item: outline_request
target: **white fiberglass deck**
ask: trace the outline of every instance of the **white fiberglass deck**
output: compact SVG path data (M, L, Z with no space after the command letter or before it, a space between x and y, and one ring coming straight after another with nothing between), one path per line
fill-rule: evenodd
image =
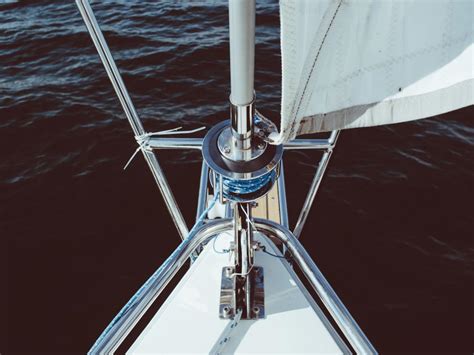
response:
M241 320L230 334L230 338L219 352L226 353L309 353L327 354L348 353L349 351L302 285L285 260L258 251L256 257L255 265L264 267L265 299L266 318L255 321ZM220 319L218 315L222 267L230 265L229 254L222 254L215 252L228 248L232 237L230 233L224 233L215 240L215 249L212 240L205 248L201 255L182 279L127 353L151 354L162 353L209 353L222 338L223 333L230 320ZM276 253L276 249L263 237L257 234L255 238L267 246L267 250Z

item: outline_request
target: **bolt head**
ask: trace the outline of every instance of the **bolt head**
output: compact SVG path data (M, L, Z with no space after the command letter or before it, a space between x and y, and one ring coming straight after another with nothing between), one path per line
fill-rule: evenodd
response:
M229 154L231 151L230 147L226 145L227 146L224 146L223 150L225 154Z

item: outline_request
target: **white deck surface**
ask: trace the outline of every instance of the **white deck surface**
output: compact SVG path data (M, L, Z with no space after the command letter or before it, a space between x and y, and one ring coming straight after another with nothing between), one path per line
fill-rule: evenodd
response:
M287 266L287 262L261 252L257 252L255 265L264 267L265 299L266 319L254 321L241 320L231 334L222 353L292 353L335 354L349 352L309 295L306 290L300 288L301 283ZM222 267L230 265L229 254L220 254L215 252L211 241L174 290L127 353L146 354L169 353L208 353L219 340L224 330L230 321L220 319L218 315L221 277ZM228 234L221 234L215 244L217 251L227 248L232 237ZM269 251L275 251L269 242L257 235L257 239L266 245Z

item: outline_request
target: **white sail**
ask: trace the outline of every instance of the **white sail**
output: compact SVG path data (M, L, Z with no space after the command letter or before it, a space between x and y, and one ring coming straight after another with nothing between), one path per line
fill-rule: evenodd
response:
M341 129L382 125L424 118L474 104L473 82L474 74L473 46L474 30L474 2L470 0L369 0L365 1L349 0L281 0L282 98L281 130L278 136L270 136L276 143L282 143L302 134Z

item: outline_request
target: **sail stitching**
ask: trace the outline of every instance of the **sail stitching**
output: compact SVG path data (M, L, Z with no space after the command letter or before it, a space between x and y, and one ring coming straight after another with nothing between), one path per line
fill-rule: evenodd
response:
M282 59L288 64L283 69L282 107L281 132L273 138L275 143L282 143L299 135L335 129L361 127L392 123L426 117L472 101L472 72L469 67L470 58L473 50L472 29L468 14L472 6L466 3L458 5L455 1L437 4L428 13L422 4L412 3L408 4L373 2L363 5L354 0L344 0L342 5L338 0L326 1L319 6L313 5L312 0L305 0L298 4L294 13L281 12L286 25L282 34ZM466 78L471 81L471 89L466 92L453 89L453 85ZM299 79L299 88L290 88L290 79ZM291 51L296 40L288 35L298 34L295 53ZM291 55L297 55L299 59L291 68ZM443 95L434 93L447 88L451 88ZM338 57L341 50L346 54L341 61ZM419 28L419 22L426 19L423 28ZM289 21L297 19L297 25L293 26ZM418 99L410 100L415 94Z
M323 46L340 8L342 4L342 0L340 0L338 5L334 13L326 31L323 38L313 62L308 76L307 77L304 88L303 88L296 110L297 111L293 110L294 114L292 116L297 119L291 121L292 123L289 136L291 137L294 136L295 130L295 126L300 122L297 122L298 115L300 110L308 88L308 85L313 73L320 54Z
M440 108L444 112L450 111L467 106L472 105L473 91L473 79L468 79L460 83L455 84L447 88L437 91L418 95L408 98L398 99L393 97L388 100L364 104L329 112L325 114L317 114L305 117L301 122L297 134L305 134L316 131L322 132L331 131L338 129L342 126L346 128L355 128L368 126L364 122L374 115L373 109L377 108L378 116L382 115L387 116L387 110L401 110L396 107L413 107L415 104L411 101L417 101L416 106L422 108L426 106L426 102L442 102L440 98L447 95L446 89L457 92L452 96L457 98L457 103L452 104L446 108ZM436 115L431 111L426 112L425 110L418 111L416 120ZM392 123L398 123L413 120L413 118L394 118ZM401 114L397 114L396 117L408 117L408 115ZM386 123L374 124L372 122L371 126L378 126ZM352 121L350 117L358 117Z
M320 86L314 88L315 92L327 90L329 88L338 86L350 79L378 70L384 69L391 65L395 65L405 60L415 60L419 57L431 53L442 50L447 47L452 47L470 38L471 32L466 32L454 38L447 44L440 42L435 45L431 45L402 55L389 57L382 61L362 67L352 71L329 84Z

